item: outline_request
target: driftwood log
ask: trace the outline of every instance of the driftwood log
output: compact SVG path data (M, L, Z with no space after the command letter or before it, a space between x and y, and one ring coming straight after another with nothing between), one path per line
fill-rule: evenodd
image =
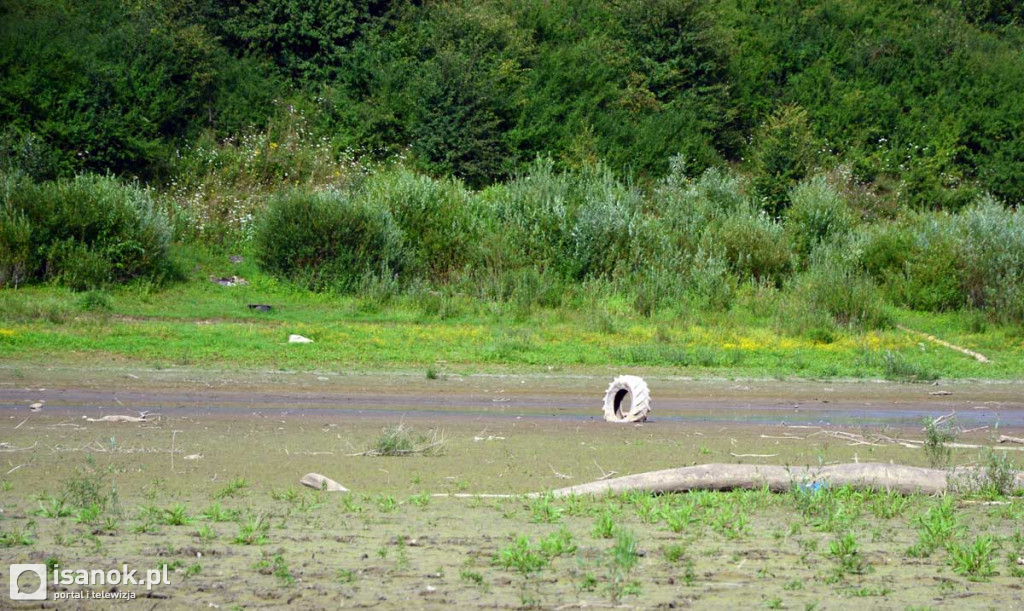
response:
M859 463L809 467L733 464L710 464L662 470L603 480L554 490L554 496L597 494L612 492L641 491L660 493L707 490L757 489L765 487L775 492L785 492L803 486L849 487L893 491L904 494L920 493L932 495L954 490L963 491L977 488L984 480L984 470L963 467L948 471L882 463ZM1024 472L1015 475L1015 489L1024 489Z

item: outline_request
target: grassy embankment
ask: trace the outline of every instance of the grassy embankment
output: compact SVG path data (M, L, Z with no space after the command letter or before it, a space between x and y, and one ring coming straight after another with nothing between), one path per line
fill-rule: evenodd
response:
M39 285L0 293L0 359L9 365L76 364L155 367L271 368L317 370L400 368L440 371L504 370L574 371L628 368L704 377L884 378L902 380L942 378L1016 378L1024 372L1024 343L1013 327L978 323L977 316L967 313L933 314L895 310L897 322L983 353L993 361L988 365L895 328L867 331L843 330L828 343L787 334L780 323L786 312L776 312L752 289L728 312L689 311L686 306L662 309L649 318L638 315L623 297L579 294L572 306L520 309L511 304L480 302L472 298L434 293L389 298L312 293L286 285L261 272L250 260L235 265L224 256L180 248L176 252L190 271L188 281L157 290L144 283L100 292L77 293L57 287ZM209 281L209 276L246 277L248 286L223 287ZM309 345L287 345L288 334L300 333L315 340ZM270 313L250 311L247 304L266 303L275 307Z

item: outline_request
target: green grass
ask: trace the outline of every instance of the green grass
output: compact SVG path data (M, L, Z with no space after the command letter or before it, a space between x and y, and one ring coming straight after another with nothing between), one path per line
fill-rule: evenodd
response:
M554 371L605 370L610 365L628 365L651 372L683 372L700 377L888 378L923 381L939 374L944 378L1017 378L1024 375L1024 343L1017 328L990 323L979 329L972 313L928 314L897 310L899 323L986 354L993 362L985 364L897 329L867 332L841 328L828 343L785 331L759 291L743 286L734 306L728 311L704 311L689 303L669 304L646 317L634 312L630 300L597 283L591 292L574 292L561 307L520 310L512 303L490 302L469 296L451 295L457 315L430 313L429 298L410 294L395 296L367 292L358 296L312 293L292 288L264 274L249 260L235 265L224 256L178 247L175 254L191 272L189 281L161 289L142 282L109 292L109 309L86 308L80 295L59 287L40 286L0 291L0 361L12 368L40 364L261 369L315 370L332 369L402 369L423 371L443 359L447 371L533 370ZM250 281L247 286L223 287L208 281L210 276L240 275ZM293 332L313 339L315 343L290 345L286 340ZM272 304L271 312L250 311L248 304Z

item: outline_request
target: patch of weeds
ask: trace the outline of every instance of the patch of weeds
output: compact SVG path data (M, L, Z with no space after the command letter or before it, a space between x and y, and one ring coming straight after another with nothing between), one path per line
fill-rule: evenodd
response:
M201 542L208 544L216 539L216 532L210 525L202 525L197 530L195 534L199 538Z
M918 382L933 381L939 379L940 373L923 364L909 360L902 353L886 350L883 354L884 374L886 379L895 381Z
M273 575L278 581L280 585L286 586L290 586L295 583L295 579L290 570L282 554L276 554L269 558L262 556L260 560L253 566L260 574L269 575Z
M464 581L480 589L485 592L488 590L487 584L482 574L478 572L469 570L462 570L460 574L460 580Z
M952 543L947 548L949 555L949 561L955 573L966 576L970 581L985 581L991 576L996 574L992 559L995 542L992 536L984 535L977 538L970 544L960 544Z
M184 504L177 503L171 507L163 510L163 523L172 526L181 526L191 524L193 520L188 514L187 509Z
M358 502L355 496L356 495L346 494L341 497L343 508L346 513L360 513L363 511L363 507Z
M50 518L60 518L72 516L72 510L66 506L65 499L52 496L47 496L39 500L39 509L34 514L38 516Z
M772 609L779 609L783 608L782 599L779 597L774 597L767 600L765 604L767 608Z
M931 467L937 469L944 469L950 464L952 449L946 445L953 442L957 439L958 429L951 418L942 417L934 419L924 419L924 426L925 438L924 447L925 453Z
M583 591L592 592L596 590L599 583L595 575L588 572L583 575L578 585L578 591Z
M836 563L835 570L833 576L836 581L843 579L848 574L860 575L866 573L869 569L867 562L859 552L855 536L849 532L831 542L829 548L829 554Z
M561 518L562 510L555 502L553 494L549 492L532 499L528 504L531 514L531 522L538 523L555 523Z
M363 453L368 456L398 456L421 455L442 455L445 442L444 436L435 431L429 437L415 431L403 423L385 426L369 449Z
M299 497L298 491L293 488L289 488L282 491L272 490L270 493L272 500L286 502L292 504L298 501Z
M382 513L389 513L395 511L399 505L393 496L387 495L378 495L375 500L378 507Z
M662 554L666 561L672 564L675 564L685 557L685 547L679 544L670 544L662 547Z
M71 506L75 508L83 508L96 505L105 510L118 499L116 489L106 483L106 473L97 468L95 460L91 455L86 455L85 466L77 468L74 476L65 481L61 497Z
M794 579L783 584L782 589L788 591L792 591L803 590L805 587L804 581L800 579Z
M609 577L608 588L611 600L614 604L621 600L624 595L637 594L639 590L638 584L629 581L630 573L639 561L637 537L630 530L618 529L615 535L615 543L608 552Z
M201 573L202 569L202 565L197 562L187 567L183 572L183 576L186 578L190 578L195 576Z
M233 541L238 544L247 545L261 545L268 542L268 536L270 525L269 520L262 514L255 516L249 516L247 520L240 525L239 533Z
M872 588L864 586L866 587L853 588L849 588L843 591L846 596L853 597L863 597L886 596L892 593L891 588L884 586L877 588Z
M413 505L421 508L425 507L429 505L431 501L431 497L429 493L425 492L417 495L410 496L409 502Z
M214 502L204 511L199 516L203 518L215 522L228 522L238 520L238 512L235 510L227 510L222 507L220 503Z
M538 549L530 544L528 537L521 535L511 544L498 550L493 559L493 563L507 570L514 570L526 577L545 568L548 563L548 558Z
M214 495L216 499L232 498L241 494L244 489L248 487L248 482L243 477L239 477L232 480Z
M682 577L685 586L693 586L696 582L697 577L695 567L695 561L691 558L687 557L684 562Z
M734 505L730 505L726 508L720 508L713 519L711 524L712 529L728 539L736 539L741 537L747 533L748 529L748 521L746 516L741 509Z
M356 574L354 571L346 569L340 569L336 574L336 579L339 583L344 584L348 584L353 583L356 579Z
M102 507L96 503L87 507L80 508L74 519L75 522L79 524L93 524L98 522L104 511Z
M0 531L0 548L7 548L19 546L32 546L35 542L28 530L15 529L9 532Z
M921 558L930 556L937 548L945 546L954 540L963 530L959 524L954 511L953 497L946 497L936 505L932 506L914 520L919 536L918 541L907 552L908 556Z
M910 503L910 501L908 497L897 492L890 490L875 494L870 505L870 510L875 517L881 519L890 519L901 516Z
M539 547L542 554L550 559L560 556L576 553L577 547L573 540L573 535L564 527L540 540Z
M616 525L614 517L610 509L606 507L603 511L599 514L592 532L595 537L603 539L609 539L613 537L616 530Z
M426 379L431 380L437 380L439 377L439 370L433 365L427 366L426 375Z
M984 477L980 492L985 496L993 498L1011 494L1015 489L1016 466L1007 452L988 449L984 456Z

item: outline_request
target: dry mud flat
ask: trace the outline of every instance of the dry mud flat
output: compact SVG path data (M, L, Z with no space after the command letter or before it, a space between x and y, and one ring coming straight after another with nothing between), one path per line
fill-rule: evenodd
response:
M169 567L171 586L126 589L140 596L132 602L84 601L80 608L372 608L563 607L715 608L720 606L802 608L1021 608L1022 498L992 504L958 498L947 510L949 537L931 551L920 547L923 523L937 523L941 500L824 490L782 495L749 492L558 499L432 497L432 493L526 493L586 482L615 471L620 475L677 466L717 462L808 465L861 461L926 465L925 453L887 440L921 438L920 419L958 411L964 445L989 445L998 434L1024 436L1022 384L897 385L869 383L700 382L650 378L655 410L649 423L623 426L601 422L600 401L606 378L479 376L426 380L421 375L247 374L55 370L0 374L0 490L1 571L7 563L56 561L66 568ZM440 456L360 457L386 425L399 422L445 443ZM973 542L991 535L990 576L959 574L949 547ZM328 495L300 487L297 479L311 470L333 477L354 492ZM85 497L93 489L107 504L97 515L52 499ZM91 422L107 415L136 415L147 411L147 422ZM979 449L961 448L952 457L961 464L979 461ZM636 554L614 554L629 544L633 535ZM50 608L78 608L75 602L49 603Z

